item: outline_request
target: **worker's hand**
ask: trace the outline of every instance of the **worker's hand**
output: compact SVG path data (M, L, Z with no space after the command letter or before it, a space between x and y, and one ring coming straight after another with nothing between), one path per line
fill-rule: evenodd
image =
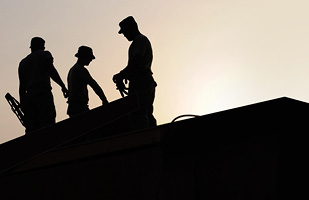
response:
M127 85L127 80L124 76L124 74L120 72L120 73L114 75L113 77L113 81L116 85L118 91L119 89L119 93L120 92L122 97L124 97L125 94L128 95L128 89L125 85L126 83ZM124 84L123 80L125 80L125 84Z
M62 87L62 91L64 98L67 98L68 96L68 91L66 87Z
M119 82L123 80L123 75L120 73L114 75L112 81L113 79L114 84L115 83Z
M128 89L123 82L123 80L120 81L116 83L117 89L118 91L119 89L119 93L120 92L122 97L124 97L124 94L128 95Z

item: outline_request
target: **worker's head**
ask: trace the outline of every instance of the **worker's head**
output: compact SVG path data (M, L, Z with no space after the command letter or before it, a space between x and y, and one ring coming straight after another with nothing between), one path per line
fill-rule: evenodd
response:
M30 48L32 52L40 50L44 50L45 48L45 40L40 37L33 37L31 40Z
M93 52L91 48L87 46L80 46L77 53L76 52L75 57L77 57L79 62L84 65L88 66L93 59L95 59L95 55L94 57Z
M132 41L137 34L139 33L138 26L135 20L132 16L130 16L124 19L119 23L120 29L118 33L121 34L122 34L130 41Z

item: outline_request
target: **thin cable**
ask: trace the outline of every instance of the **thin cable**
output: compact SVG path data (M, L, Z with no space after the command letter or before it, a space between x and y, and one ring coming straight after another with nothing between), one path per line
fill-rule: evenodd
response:
M181 115L173 119L171 123L172 123L179 119L183 117L195 117L193 118L199 117L199 115L187 114L183 114L185 115Z

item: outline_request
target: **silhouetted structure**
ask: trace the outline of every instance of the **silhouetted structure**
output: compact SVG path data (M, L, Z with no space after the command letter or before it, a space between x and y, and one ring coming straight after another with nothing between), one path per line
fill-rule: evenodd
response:
M0 179L0 193L2 199L138 199L142 200L167 199L187 200L200 199L295 199L306 198L306 190L303 185L307 171L302 162L307 156L307 148L305 131L308 123L305 117L309 110L309 104L288 98L281 98L199 117L163 125L153 128L132 132L126 132L130 129L119 130L119 124L126 124L129 129L128 115L123 114L125 108L127 114L137 108L137 96L130 96L56 124L37 133L29 134L0 145L1 172ZM78 125L68 136L57 130L69 128ZM83 126L77 122L89 119L84 130L80 130ZM32 141L40 140L42 135L48 138L39 144ZM114 113L115 120L108 122L109 115ZM98 120L95 115L100 115L106 120L92 122ZM74 137L74 133L78 136L83 135L82 139ZM69 137L76 138L68 143ZM121 108L116 111L116 115L113 107ZM132 109L127 109L130 104Z
M67 90L65 86L53 64L53 58L50 52L45 50L45 42L42 38L38 37L34 37L31 41L31 54L30 54L20 62L18 70L20 85L19 89L20 101L24 115L24 122L26 129L26 133L28 133L38 129L49 125L55 123L56 112L54 104L53 96L51 91L51 87L50 78L52 78L62 89L64 97L67 97Z
M89 72L85 67L89 65L90 63L95 57L91 48L86 46L80 46L77 53L75 55L78 59L75 65L69 71L67 80L68 80L69 95L68 98L68 107L67 114L71 117L77 115L81 113L89 110L88 103L89 99L87 85L91 86L92 88L102 101L102 105L107 104L108 102L106 97L103 91L96 81L92 77Z
M24 114L22 110L21 109L20 103L12 96L10 95L12 94L8 93L5 96L5 97L9 104L11 108L11 109L23 126L25 126L24 119Z
M140 105L140 109L135 112L131 114L131 126L133 130L144 128L152 127L157 125L156 120L153 115L153 104L155 96L155 89L157 85L153 78L151 68L153 57L152 49L151 44L147 37L140 33L138 26L136 22L131 15L123 20L119 23L120 29L118 33L122 34L126 37L128 41L132 41L132 42L129 48L129 54L128 63L126 67L118 74L114 75L113 80L116 84L118 89L121 93L121 94L125 92L125 86L123 82L129 80L129 84L128 93L130 94L137 93Z

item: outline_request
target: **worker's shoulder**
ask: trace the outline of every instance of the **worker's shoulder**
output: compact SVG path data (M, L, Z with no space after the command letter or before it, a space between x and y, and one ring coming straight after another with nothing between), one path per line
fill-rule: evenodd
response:
M131 45L133 46L131 47L138 46L142 46L140 45L145 46L151 46L151 42L150 41L145 35L141 34L139 34L133 41Z
M53 57L51 53L52 52L46 51L38 51L37 54L37 56L42 58L45 59L50 59L51 58L52 60Z
M29 60L29 55L27 56L21 60L19 64L20 66L24 64L26 61L27 63L28 58Z
M53 58L52 54L48 51L47 51L39 50L41 51L36 51L31 53L22 60L24 62L28 60L39 59L53 59Z
M33 60L33 53L31 53L29 54L20 61L19 66L20 67L22 67L32 61L30 60Z
M139 42L145 41L149 41L148 37L142 34L140 34L137 36L136 37L134 40L134 41Z
M33 52L29 54L24 58L20 61L19 66L19 68L28 67L29 65L33 65L35 63L39 62L44 62L48 61L49 62L53 62L53 58L51 53L48 51L42 51L44 50L40 51Z
M36 57L47 56L52 56L51 52L46 50L40 50L38 51L33 52L27 56L31 57L30 56Z
M83 75L84 74L88 74L89 72L86 68L78 64L75 64L75 66L74 64L70 70L70 72L75 74L79 74Z

